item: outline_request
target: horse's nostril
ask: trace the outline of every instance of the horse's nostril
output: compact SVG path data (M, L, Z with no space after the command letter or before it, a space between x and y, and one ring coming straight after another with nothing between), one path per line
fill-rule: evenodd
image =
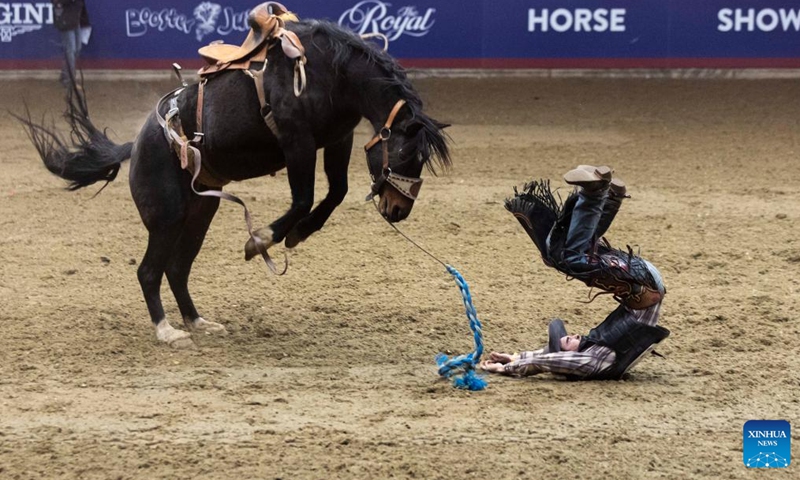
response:
M408 213L399 206L395 206L392 211L392 213L391 217L392 221L397 222L402 220L406 218L407 214Z

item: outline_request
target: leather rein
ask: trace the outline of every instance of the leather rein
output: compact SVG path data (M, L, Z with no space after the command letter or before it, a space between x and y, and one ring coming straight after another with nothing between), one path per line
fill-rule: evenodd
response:
M364 147L365 152L367 155L367 163L372 181L370 194L367 195L366 200L369 200L380 193L385 182L391 185L403 195L413 200L417 198L423 179L403 176L392 171L389 164L389 153L388 140L391 138L392 132L391 128L397 115L402 107L406 104L406 100L400 99L393 107L384 125ZM382 164L379 172L375 172L374 164L370 162L369 155L369 150L380 142L382 149Z

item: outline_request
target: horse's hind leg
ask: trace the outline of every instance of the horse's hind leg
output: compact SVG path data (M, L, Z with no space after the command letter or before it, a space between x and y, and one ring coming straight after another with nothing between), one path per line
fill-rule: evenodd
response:
M154 114L151 114L133 146L129 178L132 196L149 234L148 246L137 273L142 292L152 321L155 326L158 340L177 347L191 345L190 333L173 328L166 319L160 293L163 278L168 266L173 258L191 209L192 202L188 174L180 169L180 164L170 149Z
M186 220L182 231L166 269L166 274L172 291L175 297L185 325L191 330L211 332L226 333L225 327L221 324L205 320L199 315L191 298L188 288L188 280L193 262L200 250L209 227L218 208L220 199L216 197L195 196L191 202Z
M166 269L181 233L181 225L175 225L171 228L163 229L150 229L148 247L137 273L150 316L156 328L156 335L159 340L176 347L190 346L192 342L188 332L178 330L171 326L165 316L160 294L161 283Z

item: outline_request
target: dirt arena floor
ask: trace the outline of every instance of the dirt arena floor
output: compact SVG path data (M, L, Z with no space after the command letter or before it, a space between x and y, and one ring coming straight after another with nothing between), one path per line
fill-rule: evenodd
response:
M544 176L562 188L561 174L580 163L609 164L628 184L632 195L608 235L612 243L635 246L662 271L668 290L660 323L673 332L659 350L667 358L647 357L626 381L569 383L547 375L522 379L491 377L486 391L465 393L437 379L434 356L441 351L464 353L473 347L458 288L446 271L395 233L363 199L370 184L361 148L372 132L359 126L350 174L351 192L323 230L295 250L287 276L275 277L259 262L244 263L245 226L238 205L222 204L194 268L190 286L201 314L228 327L228 336L195 336L196 349L177 350L157 343L135 275L147 239L130 196L126 165L119 178L95 198L96 186L72 194L41 165L23 130L6 112L22 112L24 97L37 117L62 111L62 90L55 81L5 81L0 94L0 478L162 479L187 478L443 478L751 478L742 461L742 427L749 419L799 419L800 198L800 83L795 80L421 79L415 81L433 117L451 123L454 169L447 175L427 178L413 213L400 227L432 252L457 267L469 282L489 350L511 351L543 345L549 318L564 317L571 332L585 333L616 306L607 296L586 305L588 289L544 267L520 225L502 206L516 185ZM93 120L119 142L130 141L157 100L174 82L94 82L86 84ZM232 185L228 190L244 197L263 226L289 206L286 173ZM181 323L177 309L165 285L165 305L173 326ZM797 478L798 464L770 472L770 478Z

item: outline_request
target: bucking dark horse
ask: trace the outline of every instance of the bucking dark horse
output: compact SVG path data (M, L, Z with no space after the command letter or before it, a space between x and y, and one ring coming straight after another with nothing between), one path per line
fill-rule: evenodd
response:
M205 57L214 63L197 84L187 85L159 102L132 144L116 145L91 123L78 86L70 97L66 117L72 124L71 142L65 142L60 134L22 118L48 170L71 182L70 190L115 178L122 162L131 158L129 177L132 195L150 237L137 274L158 340L177 346L191 342L190 332L174 329L166 319L159 291L165 273L187 329L225 333L223 325L201 318L188 291L188 276L223 194L208 195L225 183L267 175L286 168L293 200L287 212L265 228L252 232L245 249L247 259L266 251L266 247L282 242L290 249L321 228L348 191L347 174L355 126L365 117L377 134L365 147L369 172L373 179L372 194L380 196L379 210L386 219L395 223L408 217L418 192L424 165L436 175L435 166L446 169L450 164L444 126L422 112L423 103L399 64L375 45L333 23L311 20L278 22L280 28L265 33L264 17L274 18L278 4L261 4L249 14L253 29L242 47L210 51ZM330 187L326 196L313 209L316 150L324 149L324 170ZM197 132L192 140L167 140L176 133L175 122L164 122L172 115L184 132ZM266 64L251 55L256 44L281 47L266 50ZM185 166L202 156L202 168L193 175ZM249 68L231 69L226 65L243 59Z

